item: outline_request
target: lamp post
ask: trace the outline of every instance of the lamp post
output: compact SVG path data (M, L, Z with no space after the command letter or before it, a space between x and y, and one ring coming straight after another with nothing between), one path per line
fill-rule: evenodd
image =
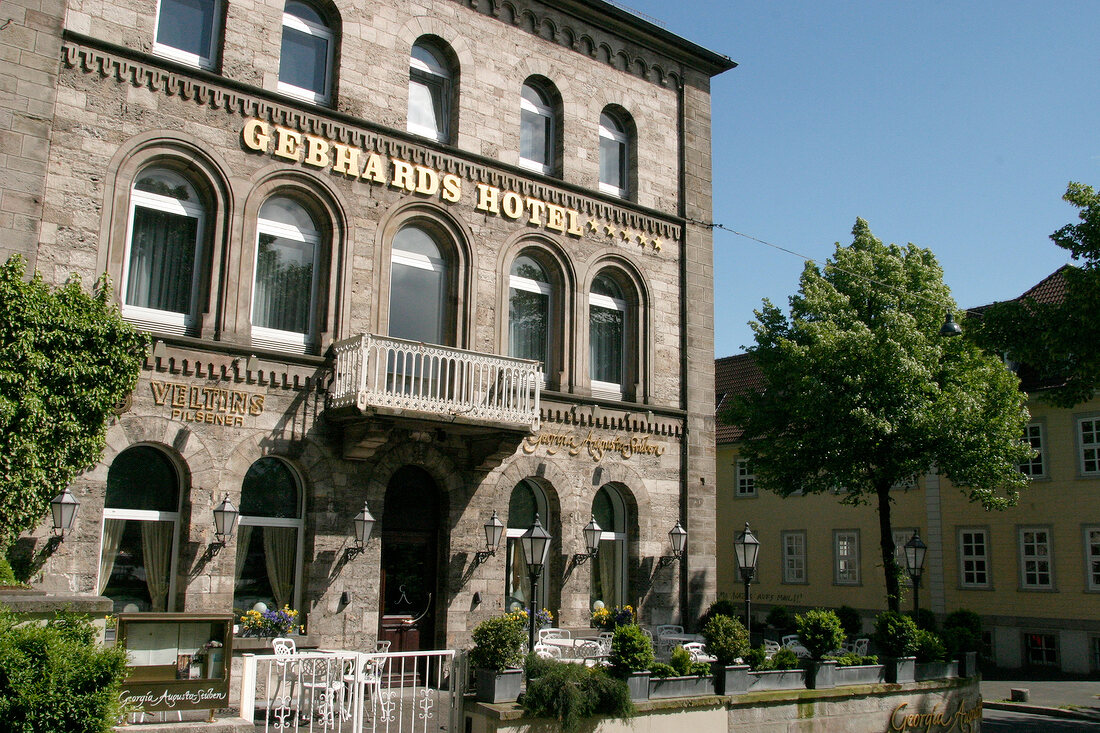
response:
M531 589L529 614L528 618L529 634L529 652L534 651L535 641L535 620L537 593L537 583L547 559L552 537L541 525L537 512L533 524L520 538L521 545L528 568Z
M746 630L751 635L751 625L750 584L754 577L758 559L759 543L746 521L744 531L738 534L734 542L735 556L744 583Z
M919 607L919 590L921 577L927 549L926 545L919 536L919 530L915 530L913 535L904 546L904 551L908 573L913 582L914 596L914 621Z

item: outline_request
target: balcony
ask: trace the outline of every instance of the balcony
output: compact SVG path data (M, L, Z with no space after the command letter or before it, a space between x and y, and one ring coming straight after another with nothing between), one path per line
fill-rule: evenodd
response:
M528 434L539 429L539 405L542 374L539 362L487 354L369 334L364 334L337 343L333 346L336 357L335 377L328 396L328 411L333 419L348 421L376 415L423 423L444 423L457 426L465 432L504 431Z

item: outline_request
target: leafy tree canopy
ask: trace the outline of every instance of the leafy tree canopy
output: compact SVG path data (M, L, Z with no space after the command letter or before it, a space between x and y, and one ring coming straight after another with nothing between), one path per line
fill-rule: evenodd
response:
M988 509L1013 505L1027 480L1016 466L1030 454L1020 439L1028 417L1017 379L1001 362L966 339L939 336L944 314L955 307L935 256L927 249L882 244L862 219L856 220L851 246L839 245L823 269L807 262L798 293L790 298L790 317L766 299L752 324L757 344L750 351L763 373L766 390L737 397L723 419L744 429L742 452L752 462L760 485L785 496L795 492L837 492L848 505L876 501L880 519L880 542L889 604L896 609L900 590L890 523L890 488L935 468Z
M55 290L43 282L39 274L26 281L24 261L17 254L0 267L0 550L4 550L23 532L34 528L48 511L50 499L70 484L78 473L98 461L104 445L107 419L118 403L134 389L148 339L123 320L113 302L106 277L101 278L90 295L75 278Z
M995 304L985 311L969 331L977 342L990 349L1007 352L1010 358L1037 371L1045 381L1055 385L1038 393L1038 397L1060 407L1071 407L1090 398L1100 386L1100 195L1090 186L1070 181L1063 199L1077 208L1080 223L1066 225L1050 235L1053 242L1071 253L1074 260L1082 261L1082 268L1068 267L1061 272L1065 282L1065 298L1060 302L1041 302L1028 298Z

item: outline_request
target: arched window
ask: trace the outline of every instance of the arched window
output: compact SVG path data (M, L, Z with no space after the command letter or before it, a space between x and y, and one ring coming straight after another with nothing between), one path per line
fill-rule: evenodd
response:
M589 296L589 317L590 321L589 338L590 376L593 394L621 400L624 393L625 360L627 340L627 302L619 285L608 274L600 274L593 280Z
M600 157L600 172L599 187L601 191L625 198L629 196L630 139L627 125L613 113L606 111L600 115L599 135Z
M327 21L314 7L298 0L289 0L285 3L282 25L282 39L278 87L279 91L317 104L329 104L331 90L335 34Z
M296 606L303 525L299 484L292 470L281 459L266 457L253 463L243 481L237 534L234 595L234 607L247 610L260 601L270 608L281 608L285 605Z
M450 127L449 122L452 104L452 72L441 50L424 39L419 39L411 49L407 128L410 132L442 142L450 142Z
M512 264L509 281L509 354L514 357L541 361L544 366L544 374L549 371L549 361L551 337L552 287L546 271L534 258L521 254Z
M150 446L135 446L117 455L109 470L105 502L98 586L98 593L113 599L115 612L153 611L158 612L170 611L175 593L175 565L177 553L180 493L179 476L174 466L164 453Z
M220 0L162 0L158 3L157 28L152 52L181 63L212 70L216 65L216 60L222 14Z
M531 587L530 580L520 538L534 523L536 512L544 528L548 525L548 508L545 494L537 484L528 480L522 480L513 488L509 503L506 535L507 536L505 610L510 611L528 607L531 599ZM538 581L538 597L545 608L547 596L547 580L549 573L544 570Z
M321 235L311 215L301 204L287 197L278 196L268 199L260 208L257 224L258 233L251 319L253 344L303 353L314 349L317 341L316 311L318 298Z
M604 485L595 495L592 505L592 515L603 531L600 538L599 552L591 563L591 582L590 607L595 607L596 602L602 602L605 607L611 608L626 605L626 543L627 515L625 503L617 490L612 485Z
M194 185L180 174L167 168L153 167L142 170L133 185L130 199L128 244L123 268L122 283L124 317L143 328L180 335L190 332L197 323L202 258L207 245L207 211Z
M454 307L449 296L451 275L443 250L432 234L420 227L413 225L402 228L393 239L391 251L390 305L388 334L393 337L441 345L453 345L454 333Z
M527 168L549 175L553 173L555 163L556 131L556 111L551 97L537 84L529 81L522 86L521 93L520 165Z

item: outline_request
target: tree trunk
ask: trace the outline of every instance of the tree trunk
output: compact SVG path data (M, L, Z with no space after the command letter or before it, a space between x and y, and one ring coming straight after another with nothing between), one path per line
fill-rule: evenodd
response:
M877 487L880 539L880 545L885 576L886 597L889 610L897 613L900 609L900 586L897 565L895 559L895 545L893 539L891 519L890 492L890 485Z

